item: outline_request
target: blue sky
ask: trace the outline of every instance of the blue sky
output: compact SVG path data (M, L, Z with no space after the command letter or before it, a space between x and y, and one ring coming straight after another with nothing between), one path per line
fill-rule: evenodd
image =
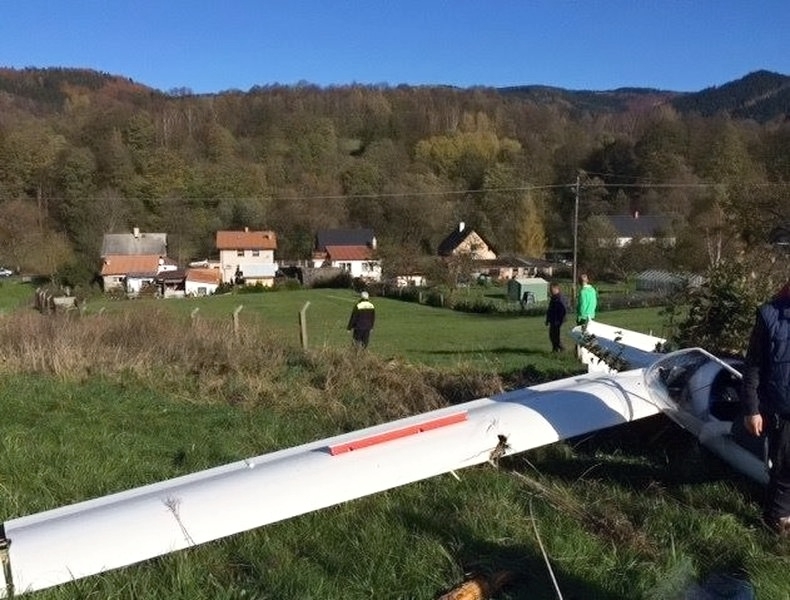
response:
M602 90L628 86L694 91L736 79L760 68L790 74L790 0L353 0L133 0L24 0L5 2L0 15L0 67L85 67L128 77L164 91L183 86L201 94L275 83L290 84L305 81L323 86L349 84L442 84L462 87L540 84L569 88Z

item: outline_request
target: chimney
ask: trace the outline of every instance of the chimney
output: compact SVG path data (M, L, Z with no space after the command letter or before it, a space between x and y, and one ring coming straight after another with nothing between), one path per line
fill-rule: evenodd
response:
M637 210L635 210L633 215L634 219L638 219L639 217L639 211Z
M376 236L372 237L370 244L371 249L375 250L377 247L377 241L375 237Z
M135 239L138 239L140 236L140 231L138 227L134 227L133 230L133 235Z
M461 221L460 223L459 221L458 230L459 232L463 232L465 228L465 222Z
M249 229L246 225L244 228L244 232L246 233L249 232Z

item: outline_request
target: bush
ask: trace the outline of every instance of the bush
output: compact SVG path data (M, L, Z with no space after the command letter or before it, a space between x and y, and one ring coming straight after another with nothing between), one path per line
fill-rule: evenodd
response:
M501 312L499 305L489 300L478 298L479 299L466 300L466 299L457 301L453 303L452 309L456 311L462 312L482 314L489 314Z
M723 261L708 271L706 284L698 288L679 292L667 306L665 313L670 331L670 343L679 347L701 346L709 351L720 355L731 356L743 354L747 346L757 307L771 296L785 277L784 273L772 272L770 261L765 261L757 257L742 257ZM755 265L767 266L767 272L759 273L755 271Z
M352 288L352 278L349 272L343 272L325 279L316 279L311 287L318 288L326 288L345 289Z
M253 285L244 285L238 286L237 293L240 294L248 294L263 293L266 289L261 282L257 282Z
M272 290L275 291L291 291L301 289L303 287L301 283L298 279L292 278L281 278L275 280L275 284Z
M441 292L437 290L429 290L424 296L425 302L428 306L437 307L445 307L452 308L445 302L445 295Z
M66 286L72 288L86 288L93 284L97 276L95 271L96 270L82 262L75 261L60 267L57 271L53 279L56 283L63 287Z

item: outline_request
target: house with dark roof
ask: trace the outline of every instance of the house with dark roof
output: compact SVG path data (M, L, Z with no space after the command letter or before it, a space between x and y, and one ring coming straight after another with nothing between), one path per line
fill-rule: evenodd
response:
M104 234L102 244L101 257L116 256L148 255L167 256L167 233L149 233L141 232L136 226L131 233L112 233Z
M674 246L676 239L672 231L672 218L664 215L643 215L636 211L629 215L610 215L606 217L612 225L616 235L614 240L601 238L598 243L605 245L614 243L618 247L622 247L636 240L642 243L649 243L653 242L660 243L666 246Z
M360 278L370 281L381 281L381 262L376 256L377 241L371 229L335 229L319 231L316 236L316 247L313 253L312 264L313 268L328 267L340 268L355 278Z
M493 248L478 234L474 230L470 228L462 221L458 225L438 246L438 254L442 257L448 257L463 255L468 255L474 260L491 260L496 259L497 255Z
M273 231L266 230L252 231L245 227L243 231L217 231L216 236L216 245L220 255L220 266L221 282L226 283L243 282L250 285L259 283L268 287L273 286L275 274L278 268L274 258L274 253L277 248L277 237Z
M368 228L358 228L356 229L329 229L317 231L315 238L315 251L321 252L326 250L326 246L366 246L375 250L377 243L373 230Z
M167 257L167 233L145 233L135 227L131 233L109 233L103 235L101 254L102 264L100 272L104 290L120 289L133 296L138 294L143 286L153 283L156 276L161 272L176 269L176 263Z

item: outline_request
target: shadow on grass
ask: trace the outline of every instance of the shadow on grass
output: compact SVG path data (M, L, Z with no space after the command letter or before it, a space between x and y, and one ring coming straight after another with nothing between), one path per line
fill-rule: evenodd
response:
M735 495L741 495L760 505L764 492L762 486L736 471L721 459L700 445L696 438L663 415L656 416L567 440L565 452L555 446L542 448L506 459L505 467L534 476L533 465L537 465L541 474L571 483L583 480L618 486L639 493L652 493L660 489L673 496L684 497L689 486L728 482L739 494L724 495L718 499L718 509L736 515L745 525L755 525L753 515L745 514Z
M409 511L401 512L400 517L414 530L426 533L435 539L441 540L444 548L457 548L452 557L465 574L490 576L502 570L514 575L494 597L511 600L533 600L537 598L555 598L556 594L546 565L541 555L533 547L516 543L500 543L482 539L454 516L447 515L441 522L425 516L425 512ZM569 573L556 564L552 564L552 568L562 588L563 596L566 600L578 600L594 598L601 600L621 600L620 596L606 591ZM449 590L436 591L435 599Z

